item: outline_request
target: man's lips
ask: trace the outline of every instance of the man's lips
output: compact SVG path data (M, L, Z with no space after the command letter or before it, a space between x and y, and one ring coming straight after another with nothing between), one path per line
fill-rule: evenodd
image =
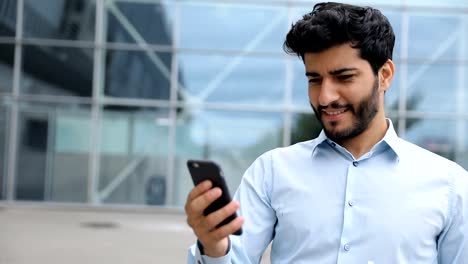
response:
M334 115L338 115L343 113L347 110L345 107L344 109L336 110L330 111L332 110L327 110L325 109L321 111L327 115L334 116Z
M322 113L321 115L325 120L332 121L336 121L342 118L345 112L346 113L349 109L347 108L343 108L339 109L322 109Z

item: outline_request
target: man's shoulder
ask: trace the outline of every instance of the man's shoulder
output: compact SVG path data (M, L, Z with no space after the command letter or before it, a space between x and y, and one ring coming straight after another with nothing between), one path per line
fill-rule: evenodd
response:
M313 140L304 141L295 143L291 145L283 147L279 147L274 149L270 151L272 155L286 155L295 154L293 155L312 153L312 152L314 148L317 144L317 139L311 139Z
M400 153L401 157L399 158L404 161L406 160L412 162L421 162L429 164L437 165L444 164L448 165L450 164L454 164L454 162L445 157L442 156L429 150L401 138L399 138L399 143Z
M294 162L300 162L306 159L311 156L313 151L317 144L316 138L308 141L299 142L288 146L275 148L268 151L259 156L256 160L256 162L285 162L289 163Z

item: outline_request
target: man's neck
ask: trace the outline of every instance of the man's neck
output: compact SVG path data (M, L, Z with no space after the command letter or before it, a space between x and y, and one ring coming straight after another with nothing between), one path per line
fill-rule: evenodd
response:
M355 159L358 159L366 153L370 151L385 135L388 128L388 124L386 119L384 115L382 116L376 116L367 129L357 136L351 139L345 140L339 143L351 153Z

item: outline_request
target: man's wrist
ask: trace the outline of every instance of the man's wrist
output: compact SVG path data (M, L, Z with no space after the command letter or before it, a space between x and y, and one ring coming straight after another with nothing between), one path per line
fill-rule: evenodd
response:
M201 255L205 255L203 244L197 239L197 246L199 250ZM229 253L231 245L231 242L228 236L227 240L228 238L228 245L226 251L224 255L227 255Z

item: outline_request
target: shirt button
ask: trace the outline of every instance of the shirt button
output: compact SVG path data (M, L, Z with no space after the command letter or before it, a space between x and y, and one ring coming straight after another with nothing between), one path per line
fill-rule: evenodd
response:
M344 246L344 250L347 251L351 250L350 249L350 245L349 244L345 244Z
M354 200L350 200L349 199L348 204L350 207L354 206L355 202Z
M357 167L358 166L358 162L356 161L354 161L353 164L353 166Z
M336 143L332 142L331 145L334 147L336 147Z

